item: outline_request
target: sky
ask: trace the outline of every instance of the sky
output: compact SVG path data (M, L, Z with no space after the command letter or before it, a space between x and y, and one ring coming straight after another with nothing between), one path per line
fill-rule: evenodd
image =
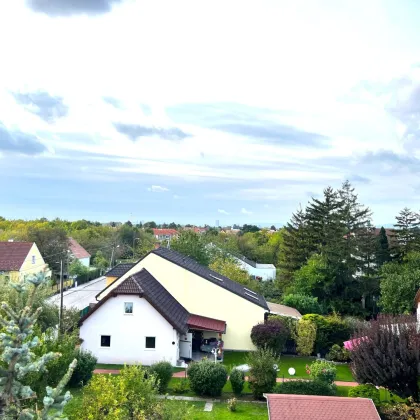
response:
M0 216L29 219L41 217L106 221L148 221L205 224L285 224L299 205L303 206L313 197L319 197L326 186L339 187L346 178L355 186L361 202L371 208L375 225L393 223L396 214L405 206L420 211L420 5L414 0L260 0L198 1L84 0L16 0L0 3L0 50L3 58L0 73Z

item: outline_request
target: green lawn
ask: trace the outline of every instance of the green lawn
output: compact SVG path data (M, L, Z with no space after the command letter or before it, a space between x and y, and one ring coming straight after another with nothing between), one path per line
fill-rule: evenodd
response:
M298 356L282 355L280 358L280 369L277 377L292 378L289 374L288 375L288 370L291 366L295 369L296 373L293 378L304 379L309 379L309 376L306 372L306 365L310 365L315 359L314 357L302 357ZM232 352L226 351L224 355L224 359L223 363L230 368L246 363L247 352ZM336 381L346 381L350 382L354 380L348 365L336 365L337 371Z
M116 370L120 370L125 367L124 366L123 364L96 364L96 369L103 369ZM173 372L185 371L185 369L181 368L173 367Z
M193 407L191 417L190 415L191 420L231 420L235 419L246 420L251 420L255 419L268 420L268 415L266 403L243 403L245 402L238 403L236 412L230 412L227 407L227 403L214 403L212 412L204 412L204 402L195 402L189 404ZM168 401L167 404L178 404L178 401Z

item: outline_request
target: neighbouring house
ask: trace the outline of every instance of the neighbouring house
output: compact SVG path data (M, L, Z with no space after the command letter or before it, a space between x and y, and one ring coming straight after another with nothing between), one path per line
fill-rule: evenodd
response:
M365 398L333 397L304 395L277 394L264 394L267 400L268 412L268 416L270 420L294 420L298 419L337 420L381 420L378 412L372 400Z
M241 268L249 273L249 275L254 277L259 280L265 281L270 280L274 280L276 277L276 267L272 264L261 264L253 261L243 256L239 257L233 255L233 258L237 261Z
M90 266L90 260L91 256L77 241L72 238L69 238L69 249L72 257L79 260L81 264L89 268Z
M136 264L134 263L121 263L115 266L103 275L106 277L106 286L108 286L126 273Z
M166 240L170 240L173 238L178 236L179 234L179 232L177 230L173 229L151 229L153 230L153 234L157 240L162 241Z
M189 230L193 231L198 234L204 234L206 233L208 229L207 228L197 227L185 227L184 230Z
M217 320L217 322L209 322L205 328L199 325L194 328L191 324L188 331L195 338L192 342L192 351L199 350L200 344L200 339L219 337L224 341L224 349L229 350L247 351L255 349L250 337L250 333L253 326L264 321L269 312L269 307L263 296L198 263L194 260L170 249L162 247L154 250L149 253L124 274L97 295L98 305L111 294L120 292L119 286L129 278L145 269L189 314L196 315L205 319ZM108 320L115 319L119 309L106 309L114 306L103 305L104 317ZM153 318L146 313L138 316L153 329ZM95 331L96 337L106 334L107 321ZM139 323L131 330L125 330L127 335L138 335L138 328L143 328ZM120 353L120 362L124 364L125 354ZM221 332L220 323L226 325L225 330ZM172 342L173 338L168 336L165 343Z
M205 330L210 327L213 332L224 333L227 324L223 321L192 314L177 301L145 268L141 270L122 281L109 293L88 313L80 321L80 337L82 341L81 348L92 352L98 359L98 363L141 363L146 366L155 362L165 360L176 366L179 359L182 340L191 328L197 328Z
M22 280L26 275L35 274L42 272L47 276L51 276L51 271L45 262L36 244L31 242L19 242L10 241L6 242L0 242L0 274L4 279L16 282Z
M298 320L302 318L302 316L298 310L294 308L287 306L275 303L267 302L270 312L270 314L293 318Z
M416 294L415 299L415 304L417 319L417 321L420 325L420 289L419 289Z

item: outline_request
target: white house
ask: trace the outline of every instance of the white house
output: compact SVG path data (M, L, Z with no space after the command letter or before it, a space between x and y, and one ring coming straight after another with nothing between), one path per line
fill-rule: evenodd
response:
M123 281L109 293L86 315L80 320L80 337L82 341L81 348L92 352L97 358L99 363L115 364L132 363L140 363L146 365L165 360L176 366L180 357L191 357L191 341L185 354L180 353L180 336L186 336L189 328L208 330L209 324L214 332L221 333L227 328L225 322L189 313L146 269L142 270Z
M153 234L157 240L161 241L166 240L170 240L175 237L178 237L179 233L177 230L173 229L153 229Z
M91 256L77 241L72 238L69 238L69 250L73 258L77 259L85 266L89 268L90 266L90 260Z
M232 256L239 264L242 269L246 271L252 276L264 281L269 280L274 280L276 277L276 267L272 264L261 264L253 261L245 257L240 257Z

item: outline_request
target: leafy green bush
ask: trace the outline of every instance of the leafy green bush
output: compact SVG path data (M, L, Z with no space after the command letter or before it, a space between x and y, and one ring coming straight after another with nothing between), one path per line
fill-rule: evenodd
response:
M327 355L326 354L326 359L330 361L342 362L346 362L350 360L350 352L346 349L344 347L340 347L338 344L334 344Z
M231 412L236 412L237 408L237 402L236 398L232 398L227 401L228 409Z
M251 333L251 339L254 345L259 348L268 348L272 350L275 354L280 354L290 334L289 330L287 326L282 320L278 319L268 319L266 322L257 324L252 328Z
M174 393L179 394L183 394L188 391L190 387L187 379L181 379L181 380L176 382L171 388Z
M276 384L277 372L273 366L278 362L273 351L269 349L258 349L257 351L249 353L245 362L250 366L249 375L249 385L255 398L261 399L264 393L271 393Z
M276 386L275 392L281 394L315 395L330 396L335 396L337 392L336 385L331 386L325 382L318 380L295 380L297 381L292 381L281 383Z
M314 380L318 380L324 382L328 384L333 384L336 378L337 370L334 364L330 362L322 360L315 360L310 366L306 365L307 372Z
M97 358L89 351L79 350L76 355L77 365L69 382L70 387L81 387L86 385L92 377L97 362Z
M289 294L284 296L282 300L282 304L292 307L298 310L302 315L307 314L321 314L324 312L324 308L318 303L318 299L319 298L301 294Z
M348 396L351 397L357 398L358 397L363 398L367 398L372 399L376 406L380 401L380 391L374 385L368 384L362 384L364 385L359 385L350 389Z
M297 336L296 341L298 354L303 356L307 356L311 355L314 349L314 346L317 334L317 328L315 323L309 320L300 319L297 325Z
M238 369L233 369L231 373L230 374L230 380L232 388L234 394L239 396L242 392L244 387L245 381L245 377L244 372Z
M154 374L159 382L158 389L160 393L165 393L167 389L169 382L172 377L172 365L168 362L163 361L150 365L149 371Z
M223 388L227 381L227 372L225 367L219 363L215 363L205 359L201 361L192 363L187 370L191 388L197 395L220 396Z

